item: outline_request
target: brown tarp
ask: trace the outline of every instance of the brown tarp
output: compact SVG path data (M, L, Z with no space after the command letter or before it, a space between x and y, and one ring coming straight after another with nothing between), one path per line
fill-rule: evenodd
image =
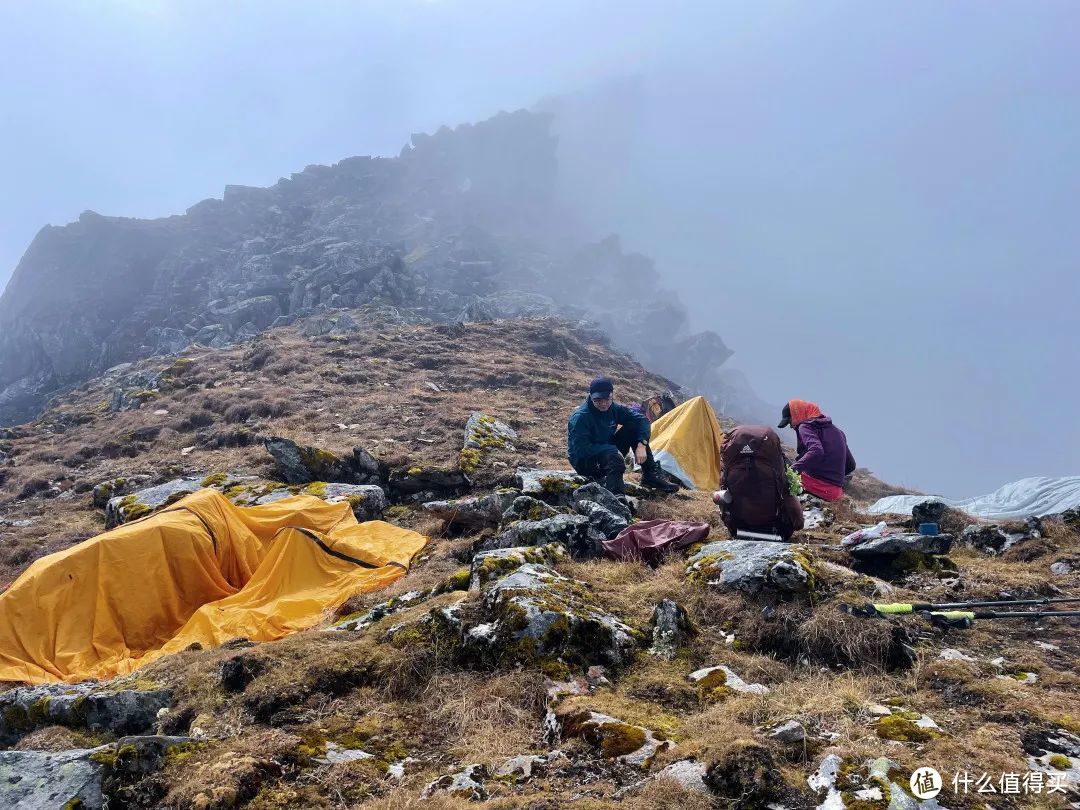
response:
M651 565L657 565L666 553L684 548L707 538L710 532L710 527L707 523L688 521L652 520L634 524L623 530L614 539L602 542L605 553L609 556L621 560L639 560Z

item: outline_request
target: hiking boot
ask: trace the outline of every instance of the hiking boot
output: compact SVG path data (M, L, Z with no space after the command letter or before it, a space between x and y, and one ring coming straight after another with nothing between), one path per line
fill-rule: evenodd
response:
M668 480L659 463L654 461L642 465L641 485L669 494L679 491L679 486Z

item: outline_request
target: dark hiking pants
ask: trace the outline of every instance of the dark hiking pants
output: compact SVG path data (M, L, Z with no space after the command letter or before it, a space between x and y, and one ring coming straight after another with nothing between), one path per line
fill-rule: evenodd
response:
M575 466L575 470L582 476L600 482L613 494L623 494L625 490L623 479L625 468L624 454L640 442L632 442L629 438L629 432L623 428L615 432L612 442L614 446L587 459L584 463ZM646 466L655 462L647 440L644 444L646 451Z

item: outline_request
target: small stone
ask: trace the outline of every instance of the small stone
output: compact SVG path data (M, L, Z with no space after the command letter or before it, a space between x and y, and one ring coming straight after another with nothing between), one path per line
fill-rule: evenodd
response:
M495 769L494 777L512 777L516 781L520 782L529 780L535 775L541 776L546 772L547 764L547 758L536 755L521 755L506 760Z
M326 752L323 757L317 758L314 761L321 764L341 764L365 760L374 758L374 755L358 749L350 749L344 748L332 742L328 742L326 746Z
M660 770L653 779L660 780L669 780L674 782L684 789L705 794L709 794L709 789L704 780L707 770L707 765L691 760L682 760L671 764Z
M654 609L651 620L652 632L652 645L649 652L664 658L673 659L692 631L691 623L685 609L673 601L666 599L658 603Z
M870 704L866 707L868 712L873 716L880 717L884 717L891 716L893 710L889 707L881 704Z
M950 648L947 648L940 651L938 658L942 660L951 661L975 662L977 660L959 650Z
M805 727L796 720L788 720L772 725L766 729L766 735L769 739L786 746L803 746L807 743L808 737Z
M454 797L466 799L470 801L484 801L489 797L483 782L488 778L488 770L486 766L481 764L473 764L455 773L441 777L430 783L422 792L421 798L425 799L430 798L435 792L444 792Z
M725 687L733 691L750 694L763 695L769 692L769 688L761 684L748 684L728 667L724 665L702 668L691 673L687 676L690 681L708 687L711 681L717 681L717 685ZM720 679L715 676L722 671L724 679Z

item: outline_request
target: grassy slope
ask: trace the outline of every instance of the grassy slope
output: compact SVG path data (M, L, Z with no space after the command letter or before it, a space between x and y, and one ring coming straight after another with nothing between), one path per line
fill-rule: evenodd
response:
M565 418L593 373L612 373L623 398L635 399L672 385L582 333L552 321L470 325L462 334L368 318L362 331L342 338L304 338L296 328L273 331L249 347L188 353L194 363L176 369L176 383L135 412L109 413L104 409L112 384L98 380L81 387L12 442L16 457L0 490L0 520L33 519L26 527L0 526L0 577L7 583L33 559L102 531L102 515L89 506L88 484L145 473L151 484L183 474L225 471L272 477L274 471L261 445L210 450L200 446L209 436L281 435L341 452L362 445L393 465L455 464L465 419L479 409L508 421L522 435L515 452L492 453L474 477L488 487L519 464L565 467ZM815 731L837 735L828 748L787 757L765 747L792 790L800 790L824 749L853 758L888 755L907 769L932 762L949 779L953 770L1026 771L1020 735L1026 730L1064 726L1080 732L1079 678L1072 669L1080 643L1067 625L989 624L945 634L911 618L902 622L920 632L918 662L909 671L885 672L889 622L847 619L835 604L877 598L881 584L843 568L847 555L820 550L814 556L825 565L812 603L779 603L772 621L762 619L764 601L714 592L685 580L680 559L651 571L637 564L602 561L564 563L563 572L586 581L611 612L644 629L657 600L671 597L687 608L699 632L673 663L644 655L609 688L576 701L667 735L679 743L660 762L694 756L706 762L741 761L761 725L795 716ZM220 739L168 764L161 785L164 806L409 807L426 782L461 765L545 750L541 741L543 679L536 671L483 673L455 670L438 650L420 643L381 644L379 627L363 635L309 632L249 652L266 666L242 694L227 694L217 685L216 670L236 649L190 651L155 664L139 676L168 683L176 689L175 731L201 727ZM964 549L952 554L963 575L953 592L932 572L911 576L888 599L974 598L1076 590L1077 576L1050 577L1050 562L1078 554L1080 538L1058 525L1045 537L992 559ZM496 806L601 806L638 775L599 759L578 741L565 744L573 764L522 787L493 783ZM440 537L438 524L406 509L393 517L436 538L419 564L389 594L430 586L459 568L472 538ZM880 739L867 706L890 698L935 719L945 734L922 744ZM684 676L695 668L721 663L773 690L766 696L735 695L716 703L702 702ZM646 501L642 517L699 517L719 526L705 492ZM651 787L623 807L707 807L704 799L671 787ZM364 747L376 760L322 768L310 762L327 740ZM832 543L861 521L850 505L839 509L835 526L807 534L807 541ZM81 741L58 729L46 729L23 741L22 746L65 747ZM1037 684L999 678L989 659L1006 657L1004 673L1036 672ZM388 761L413 756L400 786L382 775ZM936 659L943 647L960 647L978 660L974 665ZM357 610L389 596L386 592L353 599L346 610ZM131 435L148 426L162 428L154 440L138 441ZM466 805L457 799L433 799L423 807ZM1059 650L1041 650L1034 641L1053 643ZM813 801L805 792L788 806Z

